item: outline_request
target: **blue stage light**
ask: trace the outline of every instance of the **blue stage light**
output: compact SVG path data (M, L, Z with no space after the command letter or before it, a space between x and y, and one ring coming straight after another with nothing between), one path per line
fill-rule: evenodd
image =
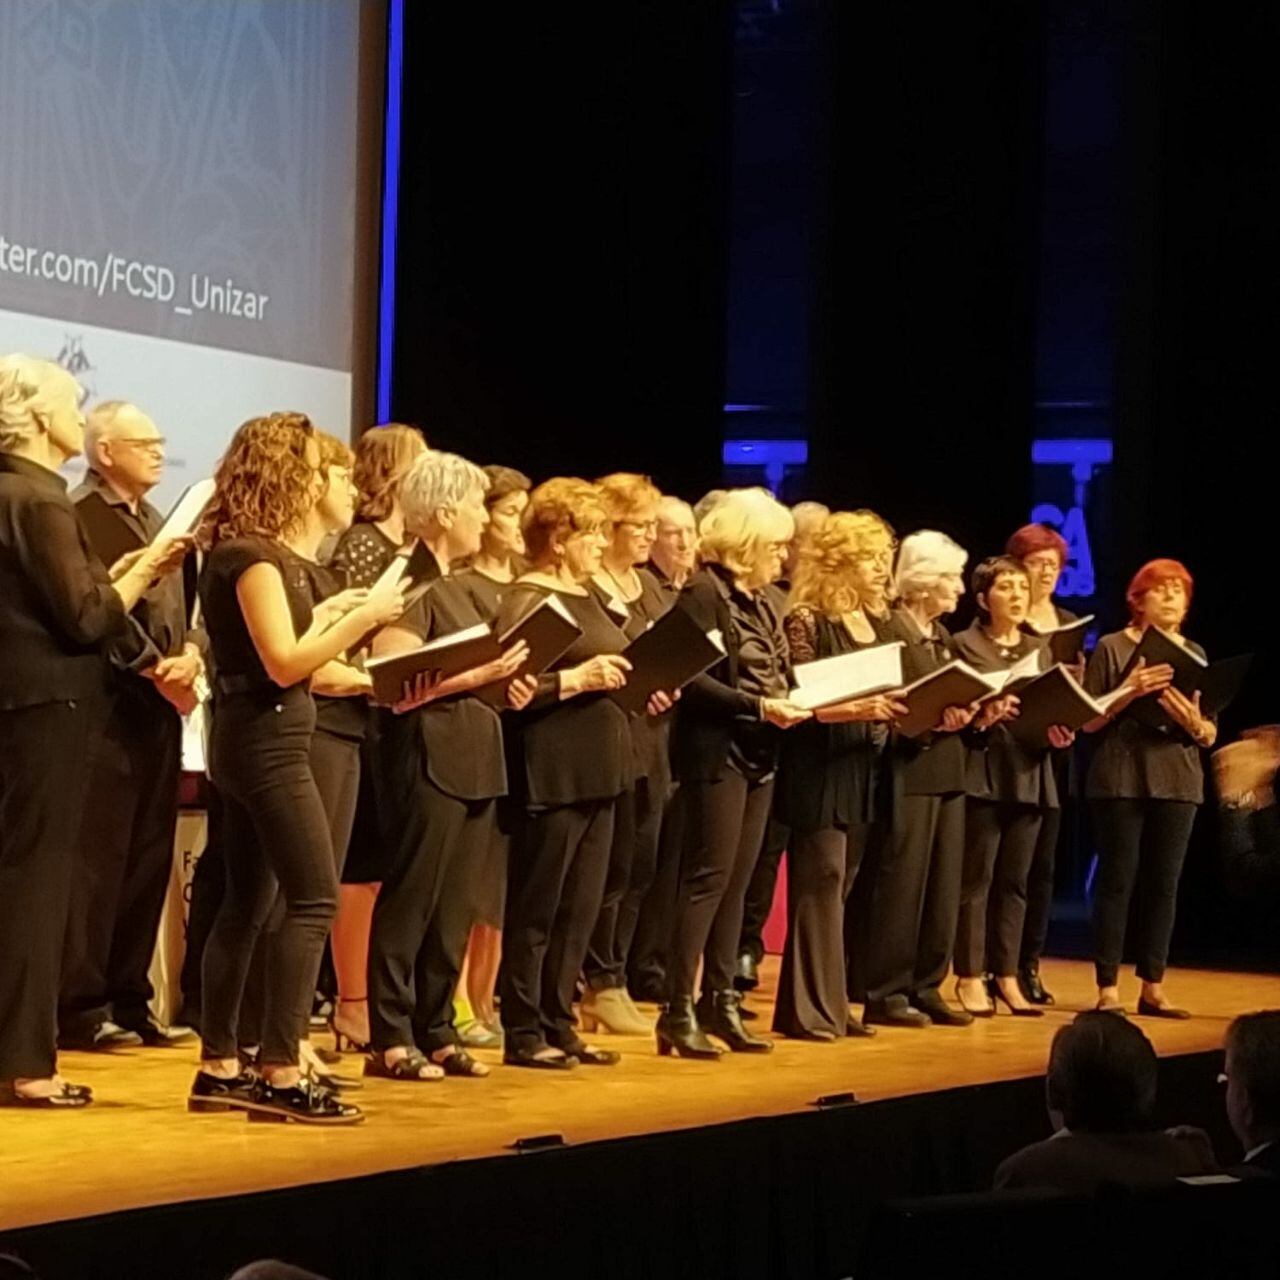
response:
M377 382L377 420L383 423L390 418L395 315L395 283L403 76L403 42L404 0L390 0L389 9L386 80L386 106L384 130L383 197L382 201Z

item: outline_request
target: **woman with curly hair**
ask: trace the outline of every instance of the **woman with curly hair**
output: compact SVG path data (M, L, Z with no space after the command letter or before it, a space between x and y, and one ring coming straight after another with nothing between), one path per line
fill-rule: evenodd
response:
M889 721L903 710L887 692L823 707L784 738L779 785L779 808L793 835L788 850L788 924L773 1029L790 1037L830 1041L841 1036L875 1034L850 1013L846 996L844 906L858 873L872 825L886 807L881 766ZM864 610L864 595L874 598L875 574L886 580L893 537L884 522L871 512L833 513L806 541L796 567L784 626L793 663L806 663L884 644L884 626Z
M200 583L200 596L216 672L209 769L224 802L226 892L206 945L203 962L202 1059L188 1101L193 1110L238 1106L257 1116L324 1124L360 1121L362 1113L301 1077L298 1044L305 1034L324 941L334 914L337 887L330 829L310 758L316 712L308 682L373 628L394 619L403 607L401 591L344 591L313 607L311 567L302 555L325 484L315 432L305 414L279 413L250 420L239 428L215 475L218 488L202 530L210 548ZM255 943L279 893L284 903L280 926L269 938L262 1003L259 1076L243 1069L238 1056L240 1009Z

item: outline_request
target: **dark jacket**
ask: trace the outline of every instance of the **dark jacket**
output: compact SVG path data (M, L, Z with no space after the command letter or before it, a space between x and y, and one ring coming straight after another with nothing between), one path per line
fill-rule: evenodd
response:
M1042 1188L1087 1195L1103 1184L1146 1185L1170 1182L1177 1178L1215 1173L1218 1168L1207 1135L1201 1130L1186 1127L1167 1131L1107 1134L1061 1132L1053 1137L1027 1147L1010 1156L996 1169L995 1189Z

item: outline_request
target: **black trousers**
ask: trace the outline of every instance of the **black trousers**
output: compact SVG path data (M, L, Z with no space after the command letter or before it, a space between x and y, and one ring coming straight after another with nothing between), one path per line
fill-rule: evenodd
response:
M989 972L999 977L1016 974L1026 913L1027 881L1045 811L1033 806L970 798L966 801L964 858L955 948L955 971L958 977L980 977Z
M91 747L84 821L78 845L65 945L59 1012L59 1030L67 1035L89 1034L108 1018L135 1030L146 1023L153 993L148 974L171 873L181 766L181 720L173 708L149 689L124 691L112 699L104 730Z
M573 1008L575 989L604 894L613 834L615 799L609 799L528 812L513 840L503 936L503 958L499 984L502 1022L509 1050L533 1053L549 1045L569 1052L579 1044Z
M950 965L956 929L964 848L965 799L961 793L942 795L906 795L895 798L884 855L873 896L871 931L868 947L868 1004L880 1004L892 996L908 997L940 986Z
M649 777L642 777L618 798L609 868L599 917L592 933L584 966L584 976L589 986L598 990L624 987L627 979L627 960L635 936L640 910L655 878L666 788L660 779L655 789Z
M694 994L699 959L703 960L702 990L711 991L731 990L742 929L745 893L759 855L773 795L773 779L755 783L728 767L720 780L683 783L685 838L667 989L669 1000Z
M1137 893L1135 923L1139 934L1135 950L1137 974L1142 981L1163 981L1176 911L1177 888L1198 806L1193 803L1167 800L1102 799L1090 801L1098 858L1093 910L1096 978L1099 986L1114 986L1118 980L1131 898Z
M296 687L274 697L239 695L219 700L213 715L211 768L224 802L223 854L226 879L225 894L204 951L201 1029L205 1058L232 1058L237 1052L242 1001L257 941L280 895L284 913L267 950L262 1008L261 1062L283 1067L298 1062L298 1044L306 1033L323 946L336 909L337 885L328 820L312 769L310 753L315 709L306 691Z
M768 819L759 855L745 895L742 931L738 949L739 954L749 954L758 965L765 955L763 931L772 909L782 855L787 849L791 834L788 826L771 813Z
M410 756L414 776L390 811L397 839L373 911L369 953L369 1009L372 1046L378 1050L416 1046L427 1054L456 1043L453 1000L474 915L474 876L494 833L494 801L462 801L438 789L425 774L420 757Z
M180 981L183 1000L181 1021L199 1029L202 998L202 972L204 951L225 892L225 871L223 855L224 804L216 786L210 781L207 787L207 824L205 849L196 865L191 884L187 918L186 947Z
M55 1073L56 1021L62 957L77 844L87 790L87 767L92 739L100 729L104 710L93 702L61 702L0 712L0 1080L49 1077Z
M802 1037L824 1032L843 1037L848 1025L847 973L844 932L845 903L858 874L870 826L832 827L802 834L792 833L788 855L787 907L788 923L773 1024L775 1030L784 1035Z
M654 998L664 992L676 912L683 843L682 791L676 783L666 800L662 817L655 872L652 883L640 906L634 934L627 958L627 975L629 990L638 997Z
M844 911L844 946L845 950L848 1000L855 1002L865 1001L867 991L871 926L875 888L888 843L888 821L879 818L867 827L865 844L857 874L846 899Z
M1051 912L1054 894L1057 851L1063 826L1061 809L1043 811L1041 825L1028 877L1026 914L1019 958L1019 968L1024 970L1038 965L1047 944ZM1068 803L1064 794L1063 802Z

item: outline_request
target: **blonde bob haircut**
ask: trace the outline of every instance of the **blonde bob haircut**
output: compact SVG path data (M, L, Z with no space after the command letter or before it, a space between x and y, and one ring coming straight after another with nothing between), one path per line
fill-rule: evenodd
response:
M930 593L944 576L962 575L969 554L945 533L933 530L921 530L913 533L904 538L900 547L893 582L893 591L895 598L906 601L917 599Z
M719 564L737 577L750 577L762 562L769 543L790 542L796 532L791 512L762 487L731 490L705 514L699 526L700 550L703 561Z
M579 478L557 477L543 482L532 490L522 521L527 554L531 562L545 562L548 558L556 541L562 542L576 533L594 533L602 530L609 520L600 487Z
M892 551L893 538L890 526L872 511L832 513L802 544L789 598L789 605L808 605L828 618L837 618L860 607L861 603L854 582L856 567L864 555Z
M77 407L82 393L78 383L70 373L52 361L23 354L12 354L0 357L0 451L8 452L21 447L39 436L42 429L38 418L51 412L51 401L56 402L59 392L70 393Z
M614 523L634 519L643 512L655 513L662 494L649 477L634 473L612 473L595 481L608 519Z
M360 497L357 515L362 521L377 522L387 519L393 512L400 483L412 464L428 449L422 433L412 427L395 422L371 428L362 435L356 446L353 479Z

